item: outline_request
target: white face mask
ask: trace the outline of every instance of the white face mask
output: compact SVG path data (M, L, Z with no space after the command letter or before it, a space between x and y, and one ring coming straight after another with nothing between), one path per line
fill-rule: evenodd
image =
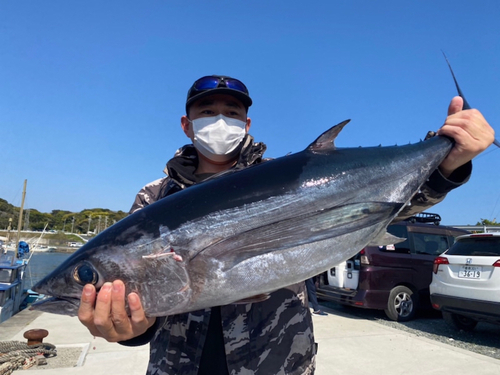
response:
M238 153L238 147L245 135L246 122L234 118L230 118L221 114L213 117L204 117L192 120L193 130L194 134L193 143L197 150L209 159L218 162L228 161Z

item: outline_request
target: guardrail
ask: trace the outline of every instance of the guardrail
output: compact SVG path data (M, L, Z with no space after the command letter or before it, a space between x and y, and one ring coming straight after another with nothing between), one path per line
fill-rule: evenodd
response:
M496 232L500 232L500 226L481 226L461 225L447 225L459 229L463 229L471 232L490 233Z

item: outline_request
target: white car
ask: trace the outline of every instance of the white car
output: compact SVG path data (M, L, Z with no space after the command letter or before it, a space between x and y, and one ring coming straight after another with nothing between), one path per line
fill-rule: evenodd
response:
M455 327L467 331L474 329L478 321L486 321L492 323L500 324L500 233L484 233L458 236L454 245L434 260L433 277L430 286L430 297L433 307L441 311L446 322Z

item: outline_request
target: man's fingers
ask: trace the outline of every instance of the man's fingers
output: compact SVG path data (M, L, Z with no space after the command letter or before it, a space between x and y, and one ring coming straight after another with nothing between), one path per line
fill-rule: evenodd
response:
M121 280L117 280L112 283L111 302L111 319L114 325L114 327L117 333L124 333L130 331L130 321L126 310L125 301L125 288L124 284Z
M88 284L83 287L82 296L80 300L80 306L78 309L78 318L84 325L88 327L92 323L93 325L94 317L94 309L96 293L95 289L93 285Z
M138 295L134 293L129 294L128 301L131 316L129 317L127 313L125 299L125 284L121 281L117 280L112 283L108 282L101 287L98 294L93 285L87 284L83 289L78 315L79 319L89 330L92 335L102 337L111 342L122 341L135 337L147 331L155 322L157 318L147 318Z
M457 96L452 99L448 108L448 116L451 115L452 115L463 110L463 103L464 103L462 98L458 96Z
M124 287L122 281L115 281L113 284L109 282L103 284L97 296L97 300L94 315L94 323L97 329L106 340L113 342L120 341L123 336L129 337L131 330L128 318L125 310Z
M96 292L94 286L90 284L86 284L83 289L78 314L79 319L85 324L84 322L89 322L93 317L94 306L95 304Z
M448 116L449 116L458 112L462 111L463 107L463 100L461 97L457 96L452 99L448 108Z
M81 300L78 312L78 317L82 324L87 327L92 335L96 336L100 336L99 332L94 324L94 307L96 299L96 291L94 285L88 284L84 286L82 293Z
M450 103L448 110L448 115L443 126L437 132L438 135L443 135L448 136L454 139L455 143L451 151L439 167L445 177L449 177L452 172L472 159L491 145L494 140L494 131L480 112L475 109L462 110L463 104L463 99L459 97L454 97Z
M139 297L136 293L133 292L128 295L128 300L131 313L131 315L140 318L144 316L144 312Z
M148 328L152 326L156 320L156 318L146 318L139 296L135 293L130 293L128 296L128 301L131 314L130 321L131 319L132 328L134 332L141 333L145 332Z
M95 309L94 314L94 323L98 330L106 337L113 331L113 324L110 319L111 311L111 298L112 284L108 282L101 287L97 296Z

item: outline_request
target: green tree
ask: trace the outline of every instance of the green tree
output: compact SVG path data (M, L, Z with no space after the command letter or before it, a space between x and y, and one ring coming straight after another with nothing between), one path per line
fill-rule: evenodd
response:
M47 224L47 229L52 229L54 221L52 215L47 213L42 213L35 209L30 209L29 216L29 230L34 230L39 231L44 229Z
M11 219L11 230L17 230L18 219L19 215L19 209L10 204L6 201L0 198L0 228L7 229L9 224L9 219Z
M496 223L496 219L493 219L493 221L489 221L491 220L481 218L481 219L482 220L475 225L492 226L500 226L500 223Z

